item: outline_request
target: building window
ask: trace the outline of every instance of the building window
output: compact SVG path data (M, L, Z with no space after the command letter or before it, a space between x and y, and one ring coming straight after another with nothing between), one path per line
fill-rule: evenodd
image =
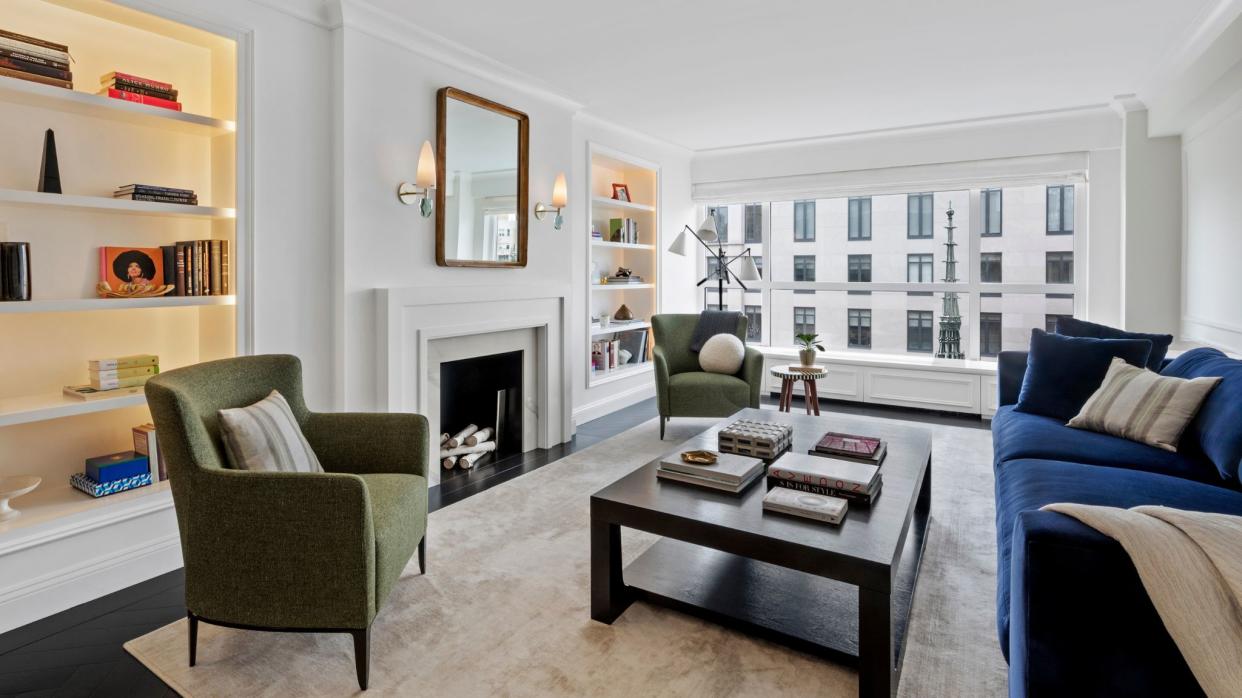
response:
M862 254L858 255L848 255L848 282L871 282L872 278L871 271L872 271L871 254Z
M816 281L816 272L815 267L816 263L816 259L814 255L794 255L794 281Z
M706 257L707 274L706 275L709 280L715 281L720 278L721 271L719 259L715 257Z
M759 255L751 255L761 278L763 275L763 271L764 267L763 262L763 257Z
M1074 230L1075 190L1073 185L1058 185L1046 187L1046 218L1047 224L1046 229L1048 234L1072 234Z
M980 356L997 356L1001 350L1002 336L1002 314L983 312L980 316Z
M727 242L728 236L728 209L726 206L708 207L708 214L714 219L717 231L719 241L723 242Z
M908 265L907 281L912 283L916 282L921 283L929 283L933 281L933 255L928 253L923 253L919 254L907 254Z
M907 196L908 220L907 230L908 238L933 238L933 196L930 192L920 194L911 194Z
M723 305L719 303L707 303L706 305L708 310L722 311L727 309L727 306Z
M758 305L744 305L744 313L747 319L747 326L746 341L751 342L757 342L761 341L762 333L762 306Z
M1002 189L983 189L981 193L981 209L983 216L983 224L980 231L983 236L1000 236L1002 232Z
M1045 314L1045 331L1049 333L1056 333L1056 325L1059 318L1071 318L1073 315L1063 314Z
M852 348L864 348L869 349L871 345L871 322L872 318L870 309L852 309L847 309L848 335L848 346Z
M803 334L816 334L816 309L813 307L793 307L794 325L794 335Z
M762 204L749 204L744 207L744 242L750 244L757 244L761 242L762 238Z
M807 242L815 240L815 217L816 205L814 200L794 202L794 242Z
M981 266L980 273L980 280L984 283L1002 283L1002 253L996 252L991 253L980 253Z
M1059 251L1061 252L1046 252L1046 283L1053 284L1073 284L1073 252Z
M907 311L907 351L914 352L931 352L933 347L933 334L932 330L933 320L933 311Z
M871 240L871 198L849 198L848 203L848 240Z

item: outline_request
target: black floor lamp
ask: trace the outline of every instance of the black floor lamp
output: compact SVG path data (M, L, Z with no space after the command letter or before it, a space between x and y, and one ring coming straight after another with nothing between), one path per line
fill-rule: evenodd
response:
M681 256L686 256L686 236L687 232L706 249L717 262L718 299L720 306L724 307L724 299L723 295L725 283L730 276L736 280L743 291L749 290L744 283L748 281L759 281L761 277L749 247L739 254L731 256L727 255L723 249L723 244L719 238L714 217L709 214L695 231L687 224L667 250ZM701 286L711 280L711 274L697 282L696 286ZM740 268L735 272L729 265L740 260ZM711 247L715 242L715 250Z

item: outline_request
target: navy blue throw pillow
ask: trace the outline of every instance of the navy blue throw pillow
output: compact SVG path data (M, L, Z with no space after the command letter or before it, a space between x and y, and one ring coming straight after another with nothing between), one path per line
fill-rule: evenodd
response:
M1055 329L1057 334L1066 336L1105 339L1142 339L1151 341L1151 351L1146 363L1146 368L1156 372L1160 371L1165 357L1173 340L1173 335L1130 332L1109 326L1085 321L1070 317L1058 317Z
M1225 479L1235 483L1239 482L1239 468L1242 463L1242 360L1233 359L1216 349L1203 347L1185 352L1171 362L1160 374L1187 379L1208 376L1219 376L1223 379L1208 396L1197 415L1188 426L1179 445L1179 450L1184 445L1200 451L1215 465Z
M1119 357L1134 366L1144 367L1151 352L1151 341L1144 339L1104 339L1069 337L1033 328L1025 375L1015 409L1021 412L1044 415L1066 422L1078 413L1087 400L1101 385L1113 357Z

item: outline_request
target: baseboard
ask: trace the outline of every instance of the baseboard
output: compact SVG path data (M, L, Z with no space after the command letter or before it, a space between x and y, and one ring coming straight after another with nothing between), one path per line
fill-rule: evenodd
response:
M634 404L655 396L655 385L645 381L642 385L637 386L580 406L575 406L572 414L575 425L590 421L607 415Z
M1182 330L1182 338L1188 340L1219 348L1228 353L1235 354L1242 354L1242 328L1228 324L1215 322L1193 316L1184 316Z

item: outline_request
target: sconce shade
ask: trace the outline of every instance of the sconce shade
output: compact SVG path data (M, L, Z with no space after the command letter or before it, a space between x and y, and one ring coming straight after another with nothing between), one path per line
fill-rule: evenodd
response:
M711 243L717 241L718 235L715 219L712 215L708 215L703 221L695 232L698 238L706 243Z
M555 180L552 192L551 205L554 208L559 209L567 206L567 185L564 173L559 173Z
M754 259L751 255L745 255L740 258L740 267L735 273L738 279L745 282L754 281L759 281L761 277Z
M420 153L417 168L416 179L415 183L418 187L425 188L432 188L436 186L436 167L435 154L429 141L424 141Z
M685 256L686 252L686 235L684 229L675 239L668 249L669 252L680 256Z

